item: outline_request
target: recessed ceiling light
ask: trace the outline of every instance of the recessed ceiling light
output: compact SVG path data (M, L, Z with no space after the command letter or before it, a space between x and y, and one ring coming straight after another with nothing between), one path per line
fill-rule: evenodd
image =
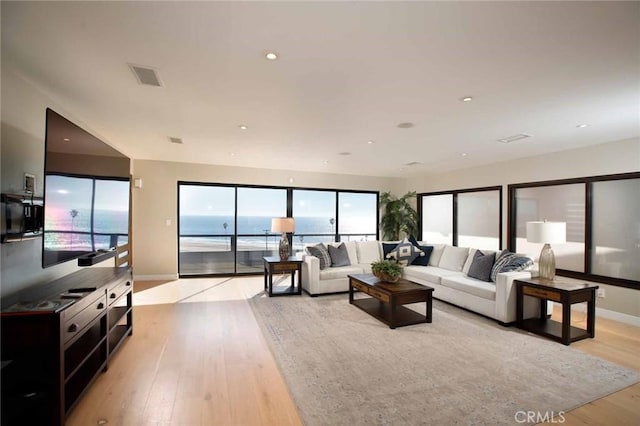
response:
M579 128L585 128L589 126L588 124L580 124L575 127Z
M459 154L463 157L465 157L469 154L463 152L464 153Z
M473 100L474 99L470 96L466 96L460 99L463 102L469 102Z
M325 165L329 164L329 161L325 160L323 162L324 166Z
M372 140L368 140L367 143L367 144L371 145L375 143L376 142Z
M274 61L278 59L278 54L274 52L270 51L269 51L265 53L265 57L267 60Z
M63 138L63 141L68 142L71 140L68 138Z
M229 155L233 157L234 155L235 157L235 153L234 152L230 152Z
M239 127L238 125L239 129L243 130L247 130L248 128L248 126L244 125L239 125Z
M397 125L398 128L402 128L405 129L414 127L414 123L408 122L402 122Z
M288 180L289 183L293 183L294 182L294 178L292 177L291 176Z

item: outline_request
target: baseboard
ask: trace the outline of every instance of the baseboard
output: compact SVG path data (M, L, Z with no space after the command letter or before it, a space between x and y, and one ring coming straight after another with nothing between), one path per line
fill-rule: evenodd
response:
M596 317L601 317L617 321L623 323L635 326L640 327L640 317L635 316L618 312L602 308L596 307ZM574 304L571 309L574 311L582 312L586 312L586 304Z
M177 280L179 275L175 274L170 274L148 275L140 275L134 274L133 277L134 281L149 281L172 280Z

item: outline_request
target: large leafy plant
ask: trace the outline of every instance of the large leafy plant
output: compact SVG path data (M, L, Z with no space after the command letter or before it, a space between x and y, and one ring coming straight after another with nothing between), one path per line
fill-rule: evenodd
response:
M382 193L380 197L380 207L382 211L381 226L383 239L388 240L399 240L402 233L407 236L412 235L417 235L418 231L418 214L411 203L411 200L416 197L416 192L414 191L406 194L399 198L396 197L389 192Z

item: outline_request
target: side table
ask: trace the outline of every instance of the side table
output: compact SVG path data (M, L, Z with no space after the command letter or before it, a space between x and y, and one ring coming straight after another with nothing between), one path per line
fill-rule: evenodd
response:
M553 339L566 345L579 340L595 337L595 313L596 291L600 286L593 284L560 279L546 280L537 278L513 280L516 285L516 326L524 330ZM587 301L587 330L571 326L571 304ZM525 296L541 299L540 307L540 317L524 320L523 311L524 300ZM547 318L547 299L562 304L562 323Z
M269 297L275 296L294 295L301 295L302 286L301 285L301 278L302 260L295 257L291 256L286 260L281 260L279 256L274 256L270 257L264 257L264 286L265 290L268 290ZM291 277L291 286L283 289L275 288L273 286L273 273L290 273ZM295 280L296 271L298 276L296 287Z

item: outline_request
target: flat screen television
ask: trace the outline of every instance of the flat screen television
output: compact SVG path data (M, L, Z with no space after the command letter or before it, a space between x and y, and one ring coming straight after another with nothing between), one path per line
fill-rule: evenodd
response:
M51 109L47 109L45 144L44 223L42 259L43 268L114 248L127 242L130 228L130 159Z

